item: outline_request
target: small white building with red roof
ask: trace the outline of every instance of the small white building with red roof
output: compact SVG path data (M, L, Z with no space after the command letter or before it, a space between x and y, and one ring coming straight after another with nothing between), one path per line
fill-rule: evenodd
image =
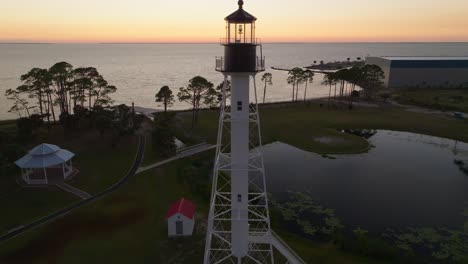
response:
M182 198L171 205L166 215L166 218L168 226L168 237L191 236L194 230L195 218L195 205L190 201L184 198Z

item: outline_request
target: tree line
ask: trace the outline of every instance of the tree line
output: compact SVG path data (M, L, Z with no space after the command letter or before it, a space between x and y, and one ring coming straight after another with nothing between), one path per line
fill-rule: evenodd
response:
M191 79L186 87L180 87L177 95L178 101L190 104L192 111L192 127L197 123L198 117L198 113L201 108L212 107L219 107L223 99L223 86L226 85L225 94L226 98L230 98L231 92L231 84L229 80L226 80L226 84L222 81L218 86L214 87L214 84L201 76L196 76ZM162 86L155 95L155 102L162 103L165 112L167 112L168 108L173 105L175 101L175 97L171 89L167 86ZM263 103L265 103L267 85L272 85L272 73L264 73L261 80L264 82Z
M354 66L347 69L343 69L325 74L322 84L329 86L329 90L328 105L330 105L330 100L332 96L332 88L334 85L334 91L333 98L336 99L348 98L349 106L351 109L353 101L353 98L363 94L365 98L371 99L379 89L383 87L383 80L385 77L384 73L379 66L366 64L362 66ZM355 87L360 87L363 91L358 92Z
M14 103L9 112L15 113L20 117L30 117L33 111L43 119L51 120L55 121L62 116L69 115L87 109L91 111L97 107L104 107L109 105L113 102L109 95L115 92L117 88L106 81L96 68L92 67L83 67L75 68L70 64L66 62L58 62L48 69L38 68L34 68L19 77L23 84L15 89L8 89L5 93L6 97Z

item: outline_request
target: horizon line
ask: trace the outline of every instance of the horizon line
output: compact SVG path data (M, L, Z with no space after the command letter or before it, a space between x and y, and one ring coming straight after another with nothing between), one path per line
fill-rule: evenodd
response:
M269 42L264 42L261 44L387 44L411 44L434 43L468 43L468 41L358 41L354 42L350 41L334 41L336 42L330 41L323 42L319 41L273 41ZM115 44L119 45L132 44L150 45L155 44L219 44L219 42L0 42L0 46L2 44L105 44Z

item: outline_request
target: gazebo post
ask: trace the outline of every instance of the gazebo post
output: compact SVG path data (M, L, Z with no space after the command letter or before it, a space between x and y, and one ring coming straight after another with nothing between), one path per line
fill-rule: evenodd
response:
M30 184L30 177L32 169L28 168L29 169L25 169L26 175L27 183Z
M64 163L62 163L62 169L63 177L65 180L66 175L65 170L65 166L66 162Z
M47 185L48 184L48 180L46 168L44 167L43 169L45 177L45 181Z

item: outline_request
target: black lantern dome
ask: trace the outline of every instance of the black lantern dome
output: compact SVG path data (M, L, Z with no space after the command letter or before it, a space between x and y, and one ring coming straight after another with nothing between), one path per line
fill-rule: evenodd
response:
M216 71L227 72L256 72L264 70L264 61L263 57L257 58L257 46L261 48L260 41L255 38L255 23L257 18L243 9L244 4L243 0L238 0L239 9L225 18L226 24L226 37L221 40L221 44L225 46L225 57L217 58L216 67Z
M254 23L257 19L257 18L247 12L243 9L243 4L244 4L242 0L241 0L237 3L239 4L239 9L230 15L225 18L225 22L226 21L229 23Z

